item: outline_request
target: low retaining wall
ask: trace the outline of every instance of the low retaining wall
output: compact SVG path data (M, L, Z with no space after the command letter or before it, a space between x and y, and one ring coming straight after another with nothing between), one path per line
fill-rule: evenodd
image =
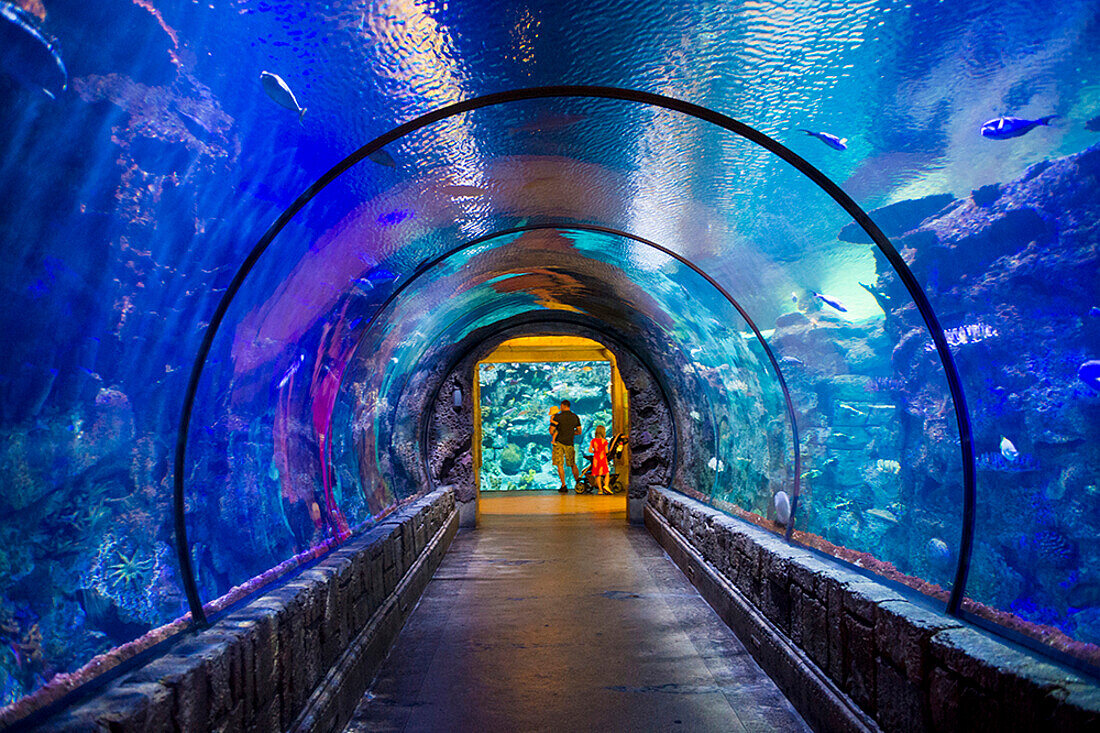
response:
M645 524L815 730L953 731L958 730L1100 730L1100 685L1004 643L945 614L919 605L887 586L678 493L665 489L650 489Z
M37 731L105 730L113 733L159 731L338 731L345 726L408 615L441 560L457 530L458 520L453 491L440 490L408 505L367 532L351 540L296 577L221 618L201 632L184 634L167 653L110 683L92 697L48 719Z

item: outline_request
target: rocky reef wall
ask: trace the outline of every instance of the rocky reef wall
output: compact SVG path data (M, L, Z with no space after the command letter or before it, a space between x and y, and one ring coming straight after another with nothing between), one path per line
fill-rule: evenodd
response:
M1034 165L1017 181L987 186L954 203L897 240L896 245L928 293L944 327L963 380L973 424L978 471L976 541L967 592L971 599L1009 612L1028 624L1051 626L1081 641L1100 641L1100 391L1077 376L1081 365L1100 354L1100 145L1079 154ZM957 505L960 460L949 405L943 407L938 364L920 318L892 271L880 260L877 292L886 312L885 329L893 345L891 362L905 406L905 463L918 491L946 509Z
M1079 371L1100 349L1100 146L1078 154L1035 165L1016 181L989 185L962 199L929 196L909 208L924 211L894 242L933 303L961 374L973 427L977 460L977 523L965 609L1094 664L1100 659L1100 540L1100 390ZM942 598L953 581L961 533L962 493L961 454L954 405L927 327L897 275L882 256L877 256L877 280L865 286L883 307L884 316L852 321L816 298L799 298L798 310L779 317L770 341L782 364L798 414L803 450L802 500L796 526L801 540L857 563L876 563L888 576ZM714 493L715 505L738 513L738 505ZM758 516L775 520L773 505L751 507Z
M293 578L216 620L209 628L177 638L171 647L136 669L114 679L82 701L53 714L46 712L26 721L42 731L103 730L153 731L278 730L338 730L346 725L378 666L444 555L457 530L458 520L452 492L438 491L413 502ZM17 721L23 709L6 710L0 726Z

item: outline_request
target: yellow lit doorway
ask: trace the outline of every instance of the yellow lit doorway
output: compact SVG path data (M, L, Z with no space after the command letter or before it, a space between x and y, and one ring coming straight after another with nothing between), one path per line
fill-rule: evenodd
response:
M629 435L629 397L619 372L614 354L600 343L586 338L570 336L533 336L511 339L505 342L474 366L473 385L474 430L473 443L474 479L478 495L483 490L492 490L497 487L483 484L483 420L482 391L483 377L494 378L501 368L511 365L535 365L579 362L608 365L610 374L611 425L607 426L607 438L609 442L618 434ZM535 424L542 426L540 440L545 443L548 462L550 440L548 408L569 395L569 390L550 389L546 391L540 402L540 414L531 416ZM629 479L629 447L612 463L611 470L617 474L625 498ZM586 463L583 457L587 450L587 441L591 436L591 419L582 414L583 440L577 443L577 463L582 472ZM572 490L573 483L567 467L567 481ZM502 429L503 423L486 428L492 430Z

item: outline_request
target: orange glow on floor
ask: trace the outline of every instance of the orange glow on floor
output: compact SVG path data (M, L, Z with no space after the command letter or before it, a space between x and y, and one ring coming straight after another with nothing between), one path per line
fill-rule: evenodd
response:
M481 492L480 497L480 514L485 515L534 515L557 514L626 514L626 494L608 495L578 495L574 493L560 494L555 491L525 491L523 492Z

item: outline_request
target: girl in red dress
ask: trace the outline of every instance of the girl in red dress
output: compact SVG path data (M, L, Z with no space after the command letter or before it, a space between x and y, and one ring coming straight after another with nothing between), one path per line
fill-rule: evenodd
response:
M609 487L608 442L605 436L605 429L604 425L598 425L595 430L595 436L590 442L589 449L592 454L592 463L591 474L596 480L600 494L611 494Z

